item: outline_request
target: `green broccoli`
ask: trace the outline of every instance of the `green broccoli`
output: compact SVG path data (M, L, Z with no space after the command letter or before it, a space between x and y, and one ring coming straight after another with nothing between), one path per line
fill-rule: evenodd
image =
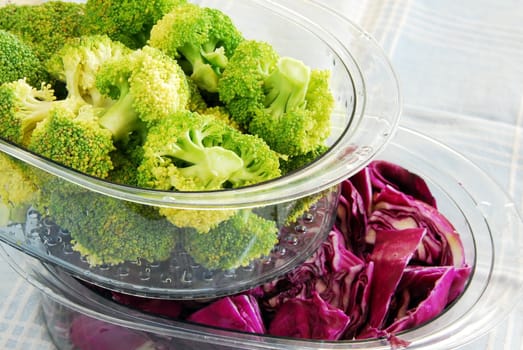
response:
M329 71L311 69L301 61L288 57L279 57L269 44L256 41L244 41L238 46L221 77L218 87L220 98L231 113L231 117L250 133L263 138L272 149L287 156L295 156L309 152L322 145L329 135L331 114L334 106L334 99L329 89Z
M85 15L82 23L84 33L89 34L107 34L111 39L119 41L133 49L141 48L146 44L149 37L152 26L168 12L178 5L186 3L186 0L151 0L147 1L131 0L88 0L85 5Z
M191 79L187 79L188 86L189 88L190 96L187 107L188 110L201 113L209 107L207 102L201 93L198 87L195 82Z
M70 39L82 35L82 30L81 19L84 14L84 4L61 1L49 1L38 5L20 5L10 4L4 7L0 7L0 28L12 32L32 48L39 59L44 62L53 54L57 51Z
M264 139L275 151L291 156L301 155L313 151L323 144L330 134L331 120L331 115L334 105L334 99L329 89L329 83L330 71L310 70L310 77L306 78L308 69L299 61L288 58L281 58L277 70L271 73L264 85L267 92L267 98L265 102L266 108L258 110L254 115L249 126L249 132L257 135ZM299 89L300 82L309 86Z
M127 261L135 261L142 259L151 262L162 261L168 259L177 242L178 229L157 213L157 208L124 201L92 192L61 192L59 187L45 191L52 197L46 201L47 211L54 222L64 229L68 230L71 236L74 250L79 252L93 266L104 264L114 265Z
M4 153L0 152L0 211L4 214L0 220L0 226L13 222L24 222L27 210L33 202L38 197L38 187L34 182L25 163Z
M200 233L206 233L223 221L228 219L235 214L236 210L232 209L206 210L196 210L159 207L159 213L167 218L171 223L180 228L193 228Z
M47 73L43 65L31 48L20 40L16 35L0 29L0 84L11 82L21 79L26 79L29 84L33 86L39 87L43 81L47 81Z
M56 99L53 91L50 86L42 85L41 89L34 88L23 79L12 82L0 85L0 137L16 144L25 146L29 143L32 132L38 123L47 117L51 109L57 105Z
M215 106L211 107L208 107L200 111L200 114L202 114L210 116L216 119L221 121L235 129L240 130L241 130L240 126L239 125L236 121L232 119L230 114L228 110L223 106Z
M241 133L237 130L214 118L189 111L184 111L173 115L160 121L149 130L144 146L144 160L138 170L139 174L139 184L143 187L165 190L195 191L212 190L241 187L269 180L280 176L279 163L279 156L268 147L263 140L255 136Z
M273 46L265 42L252 40L244 40L237 47L221 77L218 84L219 99L223 102L230 112L232 117L243 129L247 130L253 115L259 110L264 108L265 96L265 92L263 89L263 82L276 67L279 57Z
M130 133L144 133L149 124L153 124L158 120L178 111L186 109L190 96L189 89L185 75L177 63L157 49L147 46L137 50L123 57L105 62L97 73L96 86L102 94L111 98L116 101L99 118L100 124L112 132L115 142L128 143Z
M186 4L175 8L156 23L151 30L149 45L160 49L178 60L185 71L196 83L201 90L213 93L217 92L217 85L220 76L235 48L244 38L229 17L219 10L192 4Z
M97 107L109 107L113 101L100 93L96 86L96 77L101 66L107 61L111 59L120 59L132 51L120 43L113 41L108 37L104 35L92 35L72 39L53 55L46 63L47 69L54 78L65 83L68 99L79 99L83 102L91 104Z
M111 132L101 127L97 120L96 109L92 106L87 104L79 108L77 112L62 105L52 109L47 117L36 125L27 148L37 154L84 173L100 178L106 178L113 167L111 152L115 150Z
M280 161L280 169L283 175L287 174L293 171L298 170L310 164L316 160L328 151L329 147L325 144L321 144L314 149L306 153L294 156L282 158Z
M200 233L193 230L188 230L185 239L185 246L187 251L197 263L209 269L221 269L226 270L248 265L253 260L269 255L274 246L278 243L278 229L275 222L261 217L249 210L241 209L234 216L227 220L222 222L207 233Z

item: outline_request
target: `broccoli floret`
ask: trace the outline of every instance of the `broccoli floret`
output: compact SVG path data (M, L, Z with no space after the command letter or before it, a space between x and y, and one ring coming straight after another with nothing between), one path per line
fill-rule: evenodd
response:
M85 256L90 265L114 264L141 259L151 262L162 261L168 259L177 242L178 230L164 218L159 215L156 208L116 199L91 192L63 193L54 187L52 197L48 202L48 212L52 220L62 228L68 230L71 235L74 250Z
M40 86L42 82L47 81L47 74L43 65L31 48L20 40L16 35L0 29L0 84L11 82L21 79L26 79L29 84L33 86Z
M137 169L143 158L143 153L142 140L139 138L134 138L127 144L125 148L118 149L111 153L111 157L113 168L109 173L106 180L116 183L136 187L138 186L137 173Z
M188 86L189 88L190 96L187 107L188 110L201 113L208 108L208 105L195 82L191 79L187 79Z
M97 120L96 109L90 105L83 105L76 114L73 109L61 105L54 108L50 111L49 116L36 125L27 148L35 153L53 160L59 163L87 174L100 178L105 178L113 167L110 154L115 149L110 131L101 127Z
M38 122L42 121L48 116L49 112L58 102L55 101L54 91L48 86L44 85L39 89L37 89L28 84L24 79L21 79L10 83L6 83L0 86L0 137L17 144L25 146L30 140L31 134Z
M65 45L48 60L46 66L51 75L58 80L64 82L67 92L67 98L72 99L79 99L86 103L92 104L97 107L108 107L113 101L107 97L102 95L96 86L96 77L101 66L107 61L111 59L119 59L132 51L120 43L113 41L108 37L104 35L94 35L92 36L84 36L73 39Z
M239 210L234 216L227 220L222 222L207 233L200 233L193 231L187 232L185 246L187 251L197 263L209 269L232 269L247 265L254 260L269 255L272 249L278 242L278 229L274 221L263 218L253 213L249 210Z
M228 16L219 10L192 4L187 4L176 7L168 13L152 27L149 44L160 49L178 60L185 71L196 83L201 90L213 93L217 92L217 84L220 76L234 50L244 38Z
M313 70L309 71L303 63L289 58L281 58L278 67L268 78L264 85L267 92L265 104L266 108L256 111L249 125L248 131L263 138L275 151L291 156L301 155L312 151L323 144L330 134L330 127L331 115L334 105L334 99L329 89L329 83L330 71Z
M261 136L274 151L289 156L300 155L314 150L326 140L330 133L331 114L334 106L334 99L329 89L329 71L311 69L301 61L290 57L280 57L269 44L257 41L243 41L236 49L220 79L218 87L220 99L230 111L232 118L250 133Z
M211 117L187 111L178 113L160 121L149 130L144 146L144 160L139 168L139 184L144 187L166 190L194 191L241 187L265 181L280 176L279 163L279 156L268 147L263 140L253 135L243 134L222 122Z
M0 205L3 219L0 219L0 226L12 222L24 222L27 210L33 202L38 197L38 188L29 172L30 171L24 163L4 153L0 152Z
M236 211L232 209L206 210L191 210L187 209L165 208L163 207L159 209L160 214L166 217L174 225L181 228L192 228L201 233L206 233L217 225L233 216Z
M69 39L80 36L82 32L81 19L84 13L85 4L60 1L50 1L37 5L21 5L11 4L4 7L0 7L0 28L14 33L32 48L39 59L44 62L54 53L60 49Z
M96 87L105 95L115 100L115 101L100 118L100 124L111 131L116 142L128 143L130 134L134 132L142 133L147 129L147 124L151 124L173 113L186 108L189 100L189 89L185 75L179 65L172 59L157 49L146 46L120 58L108 61L98 71L96 82Z
M232 119L230 114L228 110L223 106L212 106L214 107L209 107L202 110L200 113L201 114L207 115L221 121L235 129L240 130L242 130L241 129L239 125L236 121Z
M283 175L287 174L293 171L298 170L310 164L316 160L321 156L327 152L330 147L325 144L320 144L319 146L312 150L306 153L284 158L280 160L280 169Z
M83 29L85 33L98 34L107 34L111 39L119 41L133 49L141 48L145 45L149 37L152 26L168 12L178 5L186 3L186 0L150 0L146 1L130 0L88 0L85 5L85 14L83 24Z
M244 129L248 129L251 120L256 111L265 107L265 92L263 89L263 82L276 67L279 57L277 53L271 45L265 42L252 40L244 40L237 47L221 77L218 84L218 89L219 97L231 113L231 117Z

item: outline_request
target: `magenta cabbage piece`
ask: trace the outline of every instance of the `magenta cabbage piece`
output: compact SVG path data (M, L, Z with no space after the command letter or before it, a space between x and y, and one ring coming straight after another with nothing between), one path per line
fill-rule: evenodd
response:
M113 300L123 305L126 305L140 310L147 313L174 318L178 318L182 312L184 307L181 302L174 300L167 300L146 298L142 297L124 294L112 291L111 294Z
M265 333L265 327L261 317L261 313L257 302L253 296L248 294L224 297L215 301L190 315L187 319L189 321L206 325L216 327L252 333Z
M338 340L343 334L349 322L349 317L341 310L333 306L320 297L318 293L313 293L311 297L306 299L297 298L289 299L279 307L270 325L268 333L272 335L299 338L326 340Z
M370 163L367 168L370 174L371 183L373 187L378 189L378 191L388 186L390 186L399 191L414 198L422 201L435 208L437 208L436 200L433 196L426 182L419 176L396 164L382 160L378 160Z
M455 301L464 290L471 273L471 267L466 263L463 245L454 227L438 209L428 186L422 178L395 164L383 161L376 161L341 184L341 194L335 224L322 246L300 266L280 278L240 294L202 303L183 302L175 304L172 317L215 327L253 333L310 339L343 340L378 338L387 339L392 348L407 347L409 342L402 341L400 332L424 324L440 314ZM162 314L162 305L173 301L160 301L156 304L124 297L114 299L121 303L140 307L145 311L155 311Z
M431 265L447 265L462 266L465 262L464 250L459 235L451 223L436 209L426 203L404 194L390 187L385 187L375 198L374 209L369 218L369 225L366 237L367 243L372 244L375 238L375 231L381 229L395 229L399 230L409 228L427 228L427 233L418 249L414 259L422 264Z
M156 350L167 349L163 345L158 342L154 341L144 332L134 330L99 320L79 313L72 321L70 329L70 338L71 342L75 348L83 350Z
M397 287L406 267L426 232L424 229L407 229L399 231L382 230L376 232L376 240L374 248L369 258L374 264L374 272L369 303L370 307L368 326L375 329L381 329L383 325L388 312L391 299Z

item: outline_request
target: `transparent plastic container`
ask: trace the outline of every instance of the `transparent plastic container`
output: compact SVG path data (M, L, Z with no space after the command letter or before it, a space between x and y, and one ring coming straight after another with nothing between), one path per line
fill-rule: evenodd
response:
M328 141L329 151L312 164L280 178L257 185L231 190L200 192L165 192L118 185L84 175L0 140L0 152L26 164L35 177L50 177L59 188L69 187L74 192L88 192L93 199L82 207L87 217L96 211L98 202L109 197L122 202L117 215L141 215L141 223L162 232L163 242L170 238L163 228L165 223L142 213L143 207L159 207L184 211L193 216L224 215L241 210L271 217L277 224L277 241L268 253L245 260L250 244L235 255L239 258L223 268L193 260L194 254L189 253L183 239L173 238L172 249L165 255L165 245L159 244L159 250L152 250L147 242L143 245L149 248L145 253L139 238L131 246L134 255L122 261L95 258L74 249L79 236L71 238L67 225L56 225L54 218L30 209L24 222L11 222L0 228L0 239L18 249L45 262L57 265L76 277L107 288L132 294L168 298L202 298L238 292L285 273L306 259L322 242L331 228L336 208L338 184L370 162L389 141L396 130L401 110L398 82L386 56L372 38L348 20L324 6L310 1L229 0L193 1L199 5L219 8L230 16L245 37L270 42L280 54L297 58L314 68L332 70L331 86L335 99L331 135ZM77 210L81 205L65 196L62 202ZM305 202L316 203L301 214L299 207ZM93 219L83 226L98 230ZM103 256L105 249L99 249L98 254ZM46 196L55 192L47 190Z
M455 151L423 135L400 127L393 142L377 157L400 165L424 178L437 201L439 210L453 223L463 242L466 262L473 267L470 279L463 294L438 317L416 328L397 334L403 340L411 342L409 349L455 349L483 335L500 322L514 309L523 291L523 237L523 222L514 203L493 180L478 167ZM30 282L42 291L44 315L51 335L59 349L71 349L70 334L71 321L78 317L104 322L109 330L116 328L123 342L122 332L133 339L138 336L150 340L152 348L163 349L216 349L220 350L255 349L390 349L390 345L383 338L363 341L321 341L301 340L229 331L151 316L112 302L89 289L61 269L32 258L6 245L4 254L7 261Z

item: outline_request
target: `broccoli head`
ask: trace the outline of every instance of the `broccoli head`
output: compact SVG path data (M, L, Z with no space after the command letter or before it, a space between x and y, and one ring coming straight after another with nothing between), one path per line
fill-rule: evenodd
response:
M38 188L33 179L27 166L23 162L4 153L0 152L0 208L0 212L3 212L5 217L0 220L0 225L10 222L24 222L26 212L29 207L38 196Z
M114 264L141 259L151 262L156 262L168 259L177 242L178 230L163 217L159 215L156 208L116 199L91 192L68 192L62 193L54 187L52 197L48 202L48 212L52 220L62 228L68 230L71 236L74 250L85 256L90 265Z
M48 117L38 123L33 132L27 148L35 153L76 170L100 178L106 178L113 167L110 153L115 149L112 139L112 135L108 130L101 127L97 121L96 110L92 105L84 105L76 112L71 108L60 105L51 110Z
M280 160L280 169L284 175L294 171L302 168L310 164L316 160L328 151L329 147L325 144L321 144L314 149L306 153L299 154L295 156L286 157Z
M269 255L274 246L278 243L278 229L275 222L261 217L255 214L251 211L242 209L229 219L221 223L206 233L201 233L194 231L187 231L185 238L185 246L187 251L197 263L209 269L220 269L227 270L249 265L253 260Z
M279 156L268 147L262 139L252 135L244 134L215 118L188 111L171 115L150 128L144 146L144 160L138 170L139 184L144 187L166 190L199 191L241 187L265 181L280 176L279 163Z
M85 15L82 23L84 32L92 34L106 34L112 39L120 42L133 49L141 48L145 45L149 37L152 26L168 12L178 5L186 3L186 0L151 0L147 1L129 0L88 0L85 5Z
M51 55L57 51L70 39L82 35L82 29L81 20L84 14L85 4L62 1L50 1L37 5L22 5L10 4L4 7L0 7L0 28L12 32L33 49L36 56L44 63Z
M265 107L265 92L263 89L263 82L276 67L279 57L277 53L271 45L265 42L252 40L244 40L237 47L221 77L218 83L218 91L220 100L223 102L230 112L232 119L236 121L242 129L248 129L251 120L256 111Z
M185 71L196 83L201 90L213 93L217 92L217 86L219 78L229 59L237 46L244 38L228 16L219 10L187 3L184 5L176 7L162 18L152 27L149 44L160 49L178 60Z
M220 223L230 218L236 211L232 209L202 210L194 210L160 207L159 209L159 213L167 218L174 225L181 228L192 228L201 233L206 233Z
M330 133L331 114L334 106L334 99L329 87L330 72L325 70L313 70L301 61L290 57L280 57L269 44L259 41L247 40L238 45L220 79L218 89L220 99L230 111L231 116L243 129L264 139L273 150L287 156L296 156L312 151L324 143Z
M40 86L42 82L47 81L47 74L43 65L31 48L20 40L16 35L0 29L0 84L11 82L21 79L26 79L29 84L33 86Z
M291 156L301 155L313 151L323 144L330 134L331 116L334 105L334 99L329 89L329 71L309 70L302 62L288 58L281 58L277 68L264 83L264 88L266 92L265 108L257 110L250 123L248 130L264 139L275 151Z
M58 51L48 60L46 65L49 72L54 78L65 83L68 99L78 99L98 107L106 107L110 105L112 100L101 94L96 85L96 76L102 64L111 59L118 59L132 51L120 43L113 41L108 37L104 35L92 35L72 39Z
M96 86L103 95L116 101L100 117L100 124L112 132L115 141L128 142L130 133L143 133L146 129L148 124L154 123L170 114L186 109L190 96L189 89L185 75L179 65L172 59L158 50L149 46L145 46L122 57L107 61L98 72L96 80Z
M28 84L26 80L21 79L16 81L0 85L0 137L17 144L25 146L29 142L32 132L38 123L47 117L50 111L57 103L55 100L54 91L48 86L44 85L39 89L35 88Z

